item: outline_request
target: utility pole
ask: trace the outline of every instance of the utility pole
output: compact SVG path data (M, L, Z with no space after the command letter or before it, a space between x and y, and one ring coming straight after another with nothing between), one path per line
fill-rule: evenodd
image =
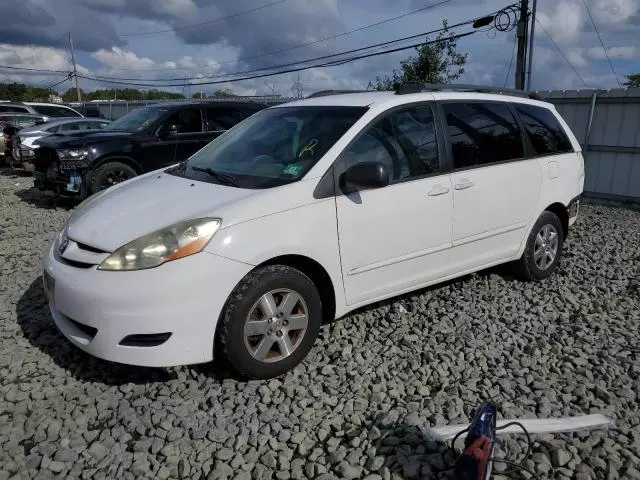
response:
M537 4L537 0L533 0L530 35L529 43L528 58L527 86L527 90L531 90L531 79L533 64L534 40L535 28L536 22Z
M524 90L525 86L525 67L527 44L528 4L528 0L520 0L519 18L517 28L518 46L516 68L516 89Z
M77 69L74 46L73 44L71 31L69 34L69 40L72 60L73 66L73 73L78 102L82 102L81 94L78 82Z

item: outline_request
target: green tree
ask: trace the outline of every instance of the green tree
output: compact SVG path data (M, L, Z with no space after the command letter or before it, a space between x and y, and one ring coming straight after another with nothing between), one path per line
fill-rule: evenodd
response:
M215 91L214 90L213 96L218 97L231 97L236 95L230 90L228 89L219 89Z
M627 75L624 77L628 80L622 84L626 87L631 87L640 88L640 74L630 74L632 75Z
M401 62L400 69L394 69L392 73L383 77L377 77L375 82L370 82L369 87L378 90L395 90L406 83L426 83L445 84L457 79L465 72L464 67L468 57L468 53L458 53L457 48L457 40L450 38L453 34L448 28L446 19L443 23L444 30L436 37L436 42L431 43L427 36L424 44L416 48L417 57L411 57Z
M19 101L23 101L28 88L25 84L13 82L14 83L4 83L0 84L0 100Z

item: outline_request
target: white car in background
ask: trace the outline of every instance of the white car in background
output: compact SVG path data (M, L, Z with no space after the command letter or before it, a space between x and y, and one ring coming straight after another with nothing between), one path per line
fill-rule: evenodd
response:
M59 135L74 134L85 131L100 130L110 123L109 120L94 118L87 118L79 117L77 118L65 118L57 120L53 120L43 124L36 125L20 130L13 142L13 159L15 163L30 162L35 158L35 150L38 146L37 142L43 138L56 134Z
M523 279L543 280L557 269L568 228L575 222L584 182L584 168L580 145L554 107L523 92L487 93L487 87L429 86L394 91L319 96L266 109L240 123L179 165L137 177L91 197L78 207L44 258L44 283L54 321L62 333L76 346L102 359L138 365L167 366L212 361L215 352L222 353L239 372L254 378L275 377L296 366L311 349L323 321L329 321L362 306L502 263L513 262Z

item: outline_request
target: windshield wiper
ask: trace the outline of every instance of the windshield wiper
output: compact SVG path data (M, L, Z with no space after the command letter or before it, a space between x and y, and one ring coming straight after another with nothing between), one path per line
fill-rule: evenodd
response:
M236 187L240 187L235 177L231 175L216 171L208 167L207 168L199 167L193 167L192 165L191 169L195 171L202 172L206 173L213 177L220 183L226 185Z

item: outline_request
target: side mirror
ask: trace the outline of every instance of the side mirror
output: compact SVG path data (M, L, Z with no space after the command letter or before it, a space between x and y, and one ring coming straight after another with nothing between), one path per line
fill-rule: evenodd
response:
M170 136L173 136L178 134L178 130L177 125L174 124L168 125L165 124L160 127L157 132L157 136L162 139L166 138Z
M361 190L373 189L385 187L390 183L389 172L387 167L383 164L379 162L364 162L353 165L342 174L340 178L340 188L347 193L352 193Z

